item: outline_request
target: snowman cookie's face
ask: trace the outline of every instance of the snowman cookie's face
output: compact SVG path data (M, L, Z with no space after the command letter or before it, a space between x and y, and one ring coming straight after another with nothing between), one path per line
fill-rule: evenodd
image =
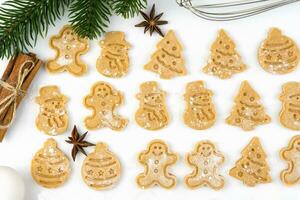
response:
M57 99L49 99L51 100L46 100L44 106L49 109L52 110L56 110L64 107L64 103L63 100Z
M112 44L108 44L106 48L107 50L108 48L109 52L115 55L120 55L118 56L122 55L127 54L127 50L125 46L121 44L114 43Z
M145 95L144 102L145 104L152 107L161 106L163 103L163 95L160 93L149 93Z
M105 98L111 95L112 94L112 90L109 86L104 84L102 84L98 85L96 88L95 86L94 93L95 95L100 98Z
M195 93L190 96L190 103L194 106L205 106L209 104L210 100L210 94L205 92L200 92L202 93Z
M212 144L208 143L203 143L198 146L198 151L200 154L201 155L205 157L208 157L212 155L214 150L214 146Z
M300 105L300 92L293 92L288 96L287 101L288 103L292 103L298 105Z
M296 139L293 144L293 148L300 152L300 138L298 139Z
M150 147L150 153L154 155L155 156L160 156L166 153L167 151L167 149L165 145L161 143L157 142L155 143L153 143Z

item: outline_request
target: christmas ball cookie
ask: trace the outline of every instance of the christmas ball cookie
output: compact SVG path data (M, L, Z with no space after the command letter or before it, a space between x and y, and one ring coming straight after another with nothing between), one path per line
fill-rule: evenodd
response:
M95 190L102 190L109 189L115 186L119 180L121 175L121 165L119 160L116 155L109 151L107 145L104 143L97 143L95 151L87 156L83 163L82 170L82 177L85 183L91 188Z
M259 49L258 54L258 59L260 64L265 71L276 74L284 74L292 72L298 66L300 59L300 52L298 47L296 43L290 38L282 34L281 30L277 28L272 28L269 33L267 39L263 41Z
M31 173L34 180L40 185L46 188L56 188L62 185L66 182L69 177L71 169L70 168L70 164L68 159L62 151L58 149L56 141L53 139L48 139L44 144L43 148L38 151L33 158L31 165Z

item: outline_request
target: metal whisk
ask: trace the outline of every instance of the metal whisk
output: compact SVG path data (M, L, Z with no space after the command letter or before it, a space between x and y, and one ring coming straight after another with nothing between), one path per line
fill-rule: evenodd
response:
M288 4L294 3L300 1L300 0L240 0L228 2L219 2L219 3L214 0L214 3L211 3L212 0L204 1L206 0L176 0L179 5L189 10L196 15L202 18L207 20L218 21L227 21L240 19L248 17L281 7ZM204 3L208 1L210 3Z

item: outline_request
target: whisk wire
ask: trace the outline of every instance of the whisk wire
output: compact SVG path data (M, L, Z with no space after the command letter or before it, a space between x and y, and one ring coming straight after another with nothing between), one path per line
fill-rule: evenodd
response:
M208 4L194 3L200 1L194 0L177 0L177 3L182 6L189 10L196 15L202 18L207 20L218 21L227 21L240 19L248 17L262 13L271 10L293 3L300 1L300 0L240 0L229 2L225 2ZM227 9L228 11L224 11ZM199 0L202 1L204 0Z

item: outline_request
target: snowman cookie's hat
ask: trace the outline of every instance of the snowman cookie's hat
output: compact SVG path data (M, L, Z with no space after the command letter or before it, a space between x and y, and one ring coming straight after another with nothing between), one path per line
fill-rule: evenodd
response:
M105 39L101 41L101 45L102 47L108 45L115 45L113 44L123 45L128 48L131 46L125 39L125 34L123 32L117 31L113 31L115 32L110 32L106 33Z
M67 97L60 93L60 91L58 87L56 86L44 86L46 87L42 87L39 92L40 94L41 95L36 98L36 102L39 104L42 104L47 101L52 100L62 101L65 102L67 101Z
M211 95L212 95L212 92L206 88L204 86L204 82L202 81L196 81L188 83L187 87L186 88L187 92L190 94L199 93L199 92L203 93L207 93Z

